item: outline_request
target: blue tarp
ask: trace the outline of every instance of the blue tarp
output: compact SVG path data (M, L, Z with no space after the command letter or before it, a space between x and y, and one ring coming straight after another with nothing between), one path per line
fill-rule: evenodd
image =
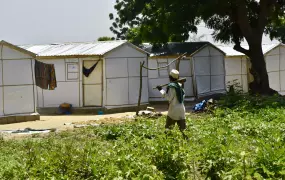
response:
M193 111L196 112L203 111L205 109L207 102L207 100L203 100L202 102L198 103L195 105L194 104Z

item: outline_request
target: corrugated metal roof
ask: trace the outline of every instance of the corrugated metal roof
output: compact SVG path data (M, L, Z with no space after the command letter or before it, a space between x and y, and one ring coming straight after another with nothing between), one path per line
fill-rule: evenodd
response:
M122 45L129 42L125 41L99 41L97 42L76 43L65 43L41 45L22 45L18 47L20 47L36 54L39 56L45 57L54 56L72 56L93 55L103 55Z
M217 45L216 44L217 48L218 48L222 50L222 51L226 53L226 56L245 56L245 54L239 52L233 49L233 46ZM272 44L264 44L262 45L263 53L265 54L272 50L273 49L283 43L274 43ZM241 46L245 49L249 49L249 46L247 45L243 45Z
M150 44L148 43L144 43L141 48L150 53L150 56L163 56L176 55L180 55L184 53L187 53L187 55L191 55L197 51L201 48L208 44L211 44L208 42L170 42L165 45L165 46L158 48L154 47Z
M5 45L9 47L17 50L23 53L27 54L31 56L36 57L36 54L30 51L28 51L25 49L12 44L6 41L2 40L0 42L1 45Z

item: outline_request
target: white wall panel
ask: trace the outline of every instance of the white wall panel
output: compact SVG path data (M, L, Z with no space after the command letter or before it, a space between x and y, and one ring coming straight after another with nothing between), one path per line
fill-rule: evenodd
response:
M242 67L241 72L244 76L245 75L247 74L247 65L248 61L247 58L243 57L241 61L242 64L241 69Z
M83 79L83 71L82 73L83 65L83 60L81 59L79 59L79 78L81 82ZM94 60L94 59L93 58L93 60Z
M193 81L192 77L187 77L186 79L186 83L184 85L185 94L188 98L190 95L190 97L194 96L193 87Z
M210 80L211 80L210 76L196 76L197 90L198 94L201 94L210 92Z
M247 75L228 75L230 76L226 76L226 87L228 91L228 86L233 84L234 82L239 84L236 84L244 91L242 92L246 92L244 93L248 92L248 84Z
M285 45L284 45L280 47L280 54L285 54Z
M225 88L225 80L224 75L221 75L217 76L211 76L211 91L222 90L226 89Z
M277 91L280 91L280 83L279 79L280 80L279 76L279 72L270 72L269 74L268 72L269 80L269 84L271 88Z
M140 78L138 77L130 77L129 80L129 104L137 104L138 102L139 92L140 82ZM142 94L141 103L147 103L149 98L148 95L148 78L146 77L144 77L142 82Z
M106 69L106 61L104 57L103 62L103 101L102 106L105 106L107 102L107 85L106 72L107 74Z
M3 75L2 70L2 61L0 59L0 86L4 85L3 84L2 80L3 76L1 75Z
M158 70L148 70L148 77L151 78L158 78L159 77L158 74ZM151 68L157 68L157 63L156 59L149 59L148 62L148 67Z
M194 62L194 67L195 75L210 75L210 58L208 57L195 57Z
M254 78L253 76L249 71L249 70L252 66L250 61L248 61L248 75L247 73L248 77L248 83L249 83L253 82Z
M269 56L275 55L279 55L279 47L278 47L276 48L275 48L268 53Z
M0 57L2 57L2 51L0 51ZM0 46L1 50L3 46L1 43Z
M4 85L8 85L33 84L32 73L31 60L4 60L3 63L3 71L4 81Z
M79 59L77 58L66 58L65 61L67 63L78 63L79 61Z
M168 63L168 59L166 58L157 58L157 62L160 63Z
M269 55L271 56L266 56L265 59L266 59L266 63L267 71L270 72L275 71L279 71L279 55Z
M189 60L181 60L180 63L180 68L179 66L180 72L179 70L180 77L187 76L191 76L192 74L191 65L191 61Z
M34 112L34 101L33 86L31 85L27 86L5 86L4 89L4 113L7 114L19 114L30 113Z
M157 87L155 86L169 83L169 79L167 78L161 78L157 79L149 79L148 81L149 93L149 97L154 98L160 98L162 97L160 92L157 89L153 89L153 87ZM184 84L184 88L186 96L194 96L193 87L193 82L192 77L186 77L186 83ZM164 87L164 90L166 90L166 87Z
M144 66L146 66L147 68L148 64L146 58L128 58L128 68L129 76L133 76L138 77L140 76L140 62L145 62ZM143 68L143 74L141 75L146 76L147 76L147 69Z
M10 48L4 45L3 47L3 51L2 58L5 59L29 59L33 58L31 56L18 51Z
M122 45L122 46L115 49L108 53L107 52L106 58L116 58L120 57L124 58L129 57L145 57L148 55L144 53L139 51L130 45L126 44Z
M285 70L285 53L284 54L280 54L280 70ZM283 50L285 51L285 49Z
M72 104L73 107L79 107L79 83L77 82L57 82L57 88L54 90L43 90L44 98L44 106L47 107L57 107L61 104L63 103L67 103Z
M83 95L84 91L83 93L83 83L81 80L79 83L79 107L83 107L84 102Z
M225 74L224 61L224 60L223 56L211 56L210 63L211 61L211 75L220 75Z
M167 68L162 68L158 70L158 74L159 78L168 78L169 76L170 69L173 67L165 67ZM158 65L156 66L161 67L163 67L167 65L168 65L168 59L166 58L158 58L157 61ZM175 64L173 64L174 66L175 68Z
M107 101L106 105L127 105L129 102L128 95L129 97L129 89L128 78L119 78L115 79L107 79Z
M241 70L241 58L239 57L237 58L227 58L225 59L225 63L226 75L240 75L242 73Z
M173 63L169 65L169 69L171 72L172 69L176 69L176 64L174 61ZM168 58L167 64L168 62L168 64L172 62L175 58ZM181 65L180 66L181 68Z
M161 78L157 79L149 79L148 85L149 89L149 97L159 97L160 99L161 95L160 93L157 89L153 89L153 87L157 87L156 86L169 83L169 78Z
M208 46L209 50L210 50L210 54L213 56L223 56L224 58L224 54L217 49L211 46Z
M55 59L51 60L39 60L42 62L48 64L54 64L56 76L56 80L59 81L66 81L66 69L65 60L63 59Z
M209 46L208 46L206 47L205 47L193 56L196 58L197 57L201 57L210 56Z
M233 83L238 83L239 86L242 86L243 82L242 76L240 75L228 75L227 77L226 75L226 80L225 81L227 89L229 85L233 85Z
M247 75L242 75L242 84L243 92L247 93L248 91L248 84Z
M43 100L44 102L43 94L43 90L39 87L38 86L36 91L37 95L37 107L41 107L39 108L44 107L44 103Z
M20 114L31 113L35 112L35 107L37 103L36 93L35 89L37 88L32 84L34 83L33 70L33 62L31 56L11 48L7 46L3 46L2 53L3 65L0 61L0 86L4 85L0 89L0 101L1 99L0 108L0 115L7 115ZM3 105L3 100L4 102L4 108ZM4 91L4 96L2 95Z
M128 71L127 58L116 58L114 59L106 59L106 78L119 78L128 77Z
M284 91L285 89L285 71L280 71L280 81L281 87L281 91Z
M0 116L3 116L4 115L3 108L3 90L1 86L0 89ZM0 119L0 121L1 121L1 120Z

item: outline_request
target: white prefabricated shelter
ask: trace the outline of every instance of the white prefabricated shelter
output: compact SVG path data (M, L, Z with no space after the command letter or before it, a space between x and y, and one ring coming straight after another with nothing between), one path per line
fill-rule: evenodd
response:
M225 61L226 73L226 84L231 85L234 80L241 86L244 92L248 92L249 88L248 85L253 81L253 77L249 71L251 64L247 56L239 52L234 50L233 47L225 46L216 46L226 53ZM262 45L262 47L266 63L266 66L269 77L269 82L271 88L277 91L281 94L285 94L285 45L281 43L275 43L271 44L266 44ZM248 49L248 46L242 46L243 48Z
M11 116L16 116L31 115L36 113L36 97L34 93L36 89L35 85L35 81L33 72L34 60L36 56L35 54L24 49L20 48L5 41L0 41L0 55L1 59L0 66L0 117Z
M71 43L40 45L25 45L19 46L38 55L36 60L49 64L54 64L55 68L57 83L57 88L54 90L44 90L38 87L37 92L38 99L37 104L39 108L52 107L57 107L63 103L70 103L74 107L97 107L112 108L133 106L137 104L139 91L140 63L144 61L147 64L148 53L132 44L125 41L103 41L101 42ZM148 104L148 75L146 69L143 73L143 83L142 104ZM89 68L98 62L96 67L89 77L85 77L82 72L83 66Z
M180 61L179 71L180 73L180 77L185 77L187 80L184 87L186 95L186 100L190 101L195 99L214 94L225 93L225 77L224 54L221 50L217 48L209 42L190 42L178 43L172 42L160 48L156 48L149 44L143 44L144 48L143 49L150 53L150 56L148 62L150 68L155 68L165 66L176 58L180 55L187 53L185 58ZM160 94L154 87L161 84L165 84L169 82L169 73L171 69L175 69L175 62L167 68L162 69L158 70L148 70L149 82L149 93L150 101L163 101Z

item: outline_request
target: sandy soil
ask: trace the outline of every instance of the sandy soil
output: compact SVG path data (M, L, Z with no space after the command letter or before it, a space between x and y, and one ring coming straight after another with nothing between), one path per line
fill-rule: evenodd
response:
M79 125L94 124L107 124L120 123L124 122L129 119L130 121L135 114L135 112L124 112L126 113L121 113L105 115L73 115L51 116L41 116L40 119L41 120L28 122L9 124L4 125L0 125L0 131L7 130L16 130L28 128L37 129L55 129L58 131L70 130L74 129L74 125L81 126ZM163 113L161 114L166 114L167 112L167 106L163 105L158 105L160 106L155 106L155 111ZM5 132L5 137L11 137L7 139L9 139L12 137L24 137L29 136L31 135L15 134L11 134L7 135Z
M73 115L53 116L41 116L39 121L35 121L19 123L10 124L4 125L0 125L0 130L15 130L28 128L39 129L49 129L54 128L60 130L68 129L71 127L69 127L71 123L80 122L92 121L96 121L108 118L122 118L128 116L132 116L136 114L132 112L125 112L127 113L122 113L107 115L97 115L77 116Z

